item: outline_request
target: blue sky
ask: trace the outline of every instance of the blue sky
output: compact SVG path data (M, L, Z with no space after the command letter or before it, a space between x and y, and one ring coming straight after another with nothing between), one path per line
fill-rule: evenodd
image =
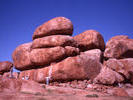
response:
M4 61L7 60L12 61L12 56L11 58L12 53L17 46L24 43L32 41L32 37L33 33L37 26L51 19L52 18L59 16L63 16L69 18L72 22L74 26L74 32L73 36L78 34L86 30L90 29L94 29L98 31L103 35L105 42L110 38L116 35L121 35L119 34L127 35L131 38L133 38L133 0L0 0L0 37L1 35L0 44L0 61Z

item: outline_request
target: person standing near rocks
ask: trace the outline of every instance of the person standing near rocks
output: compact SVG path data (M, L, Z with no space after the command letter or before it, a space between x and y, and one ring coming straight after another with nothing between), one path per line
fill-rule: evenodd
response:
M46 77L46 84L49 85L49 81L51 80L52 75L52 71L53 65L56 63L51 63L50 66L48 74L48 77Z
M10 78L13 78L13 66L10 70Z

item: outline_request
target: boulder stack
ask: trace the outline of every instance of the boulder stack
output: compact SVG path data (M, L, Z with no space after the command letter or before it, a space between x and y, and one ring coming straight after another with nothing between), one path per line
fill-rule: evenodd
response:
M69 19L62 17L57 17L47 22L40 26L42 30L38 31L39 28L37 28L33 35L33 42L23 44L17 47L13 53L12 57L15 65L17 69L21 70L25 70L34 68L38 68L43 67L48 65L52 62L58 62L61 60L65 59L66 57L78 55L79 53L78 45L74 39L70 36L68 35L72 35L73 31L73 27L72 23Z
M133 83L133 39L129 39L128 36L120 35L118 36L113 37L107 42L106 47L106 48L104 52L104 56L106 60L104 60L103 66L104 66L101 71L99 75L94 79L94 83L108 84L109 85L115 84L118 83L116 84L123 82L128 82Z
M103 52L105 46L104 41L102 35L98 32L93 30L89 30L85 32L80 36L81 35L78 35L74 37L70 36L73 34L73 27L72 22L68 19L64 17L56 17L47 22L40 26L36 29L33 35L33 41L28 43L23 44L17 47L13 53L12 56L14 63L15 67L20 70L22 71L19 76L20 80L26 77L28 77L28 79L33 80L39 82L44 82L46 81L46 77L48 77L52 66L51 79L51 81L65 81L79 79L79 80L86 79L93 79L99 74L102 67L101 60L102 62L102 50Z
M17 47L13 53L12 56L14 63L15 67L21 71L20 75L16 74L15 73L15 77L22 79L27 79L42 83L46 82L46 77L50 77L50 81L59 81L80 80L88 80L90 79L95 83L111 85L116 84L123 82L133 82L133 39L130 39L126 36L116 36L110 39L105 46L104 40L101 34L98 32L94 30L88 30L76 36L72 37L73 31L73 27L72 22L68 19L64 17L56 17L47 22L40 26L36 29L33 35L33 41L28 43L23 44ZM3 76L7 76L10 74L8 73L7 73Z

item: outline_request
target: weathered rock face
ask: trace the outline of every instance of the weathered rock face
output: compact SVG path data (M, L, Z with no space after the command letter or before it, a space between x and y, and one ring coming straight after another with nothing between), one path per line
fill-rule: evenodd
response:
M45 23L37 28L34 33L33 35L33 39L34 39L46 36L55 35L72 35L73 31L73 27L72 22L68 19L64 17L58 17L54 18Z
M105 47L104 39L103 39L102 35L98 32L94 30L88 30L74 37L74 40L77 41L78 45L79 43L79 49L80 47L81 51L85 51L91 49L99 49L103 51Z
M79 55L80 51L79 49L74 47L68 46L66 46L65 49L65 53L66 57L69 57Z
M13 64L11 62L7 61L2 61L4 62L0 62L0 73L2 73L10 71L10 70L13 66Z
M52 78L55 80L67 80L82 79L92 79L97 76L100 71L101 67L101 65L99 61L93 56L89 56L86 54L81 54L81 55L74 57L70 57L64 60L63 61L56 64L54 65L56 66L53 66Z
M70 46L77 47L77 45L76 41L74 41L73 37L65 35L51 35L53 36L49 36L41 38L35 39L32 44L32 49L39 48L45 48L52 47L61 46L65 47L66 46Z
M131 78L132 78L133 72L133 58L128 58L126 59L119 59L121 60L114 59L110 59L104 63L104 65L113 70L123 75L124 75L125 78L129 80L133 81Z
M33 64L30 59L30 55L31 47L32 43L30 42L31 43L26 43L21 45L16 48L12 55L13 61L16 68L21 70L28 69L32 68L33 66Z
M49 48L33 49L30 54L31 61L35 64L33 65L37 65L42 66L52 63L50 62L57 62L64 59L65 58L69 56L72 56L78 54L79 52L78 47L77 49L73 47L68 47L64 48L59 46L57 47Z
M111 85L115 83L119 83L123 81L124 81L124 79L121 75L116 72L105 66L103 67L102 68L100 74L95 78L93 82L96 83L102 84Z
M83 54L73 57L69 57L62 61L58 63L52 65L52 71L51 76L52 76L51 80L54 81L61 80L59 81L66 80L83 79L92 79L96 77L99 73L102 65L101 64L98 59L95 58L97 57L87 55L82 53ZM27 76L30 78L28 79L34 80L38 82L45 82L45 77L49 77L48 76L49 71L51 67L50 65L49 67L47 67L39 69L35 69L27 71L24 71L20 73L20 78Z
M20 90L22 84L21 81L15 79L5 78L6 77L0 79L0 91L7 91L16 92Z
M3 92L4 91L11 92L15 93L13 92L19 92L28 93L37 94L35 93L45 94L45 91L47 91L43 88L37 83L33 81L23 80L16 79L6 78L1 78L0 81L0 91Z
M40 68L42 66L50 64L52 62L57 62L64 59L65 58L70 56L74 56L78 55L80 51L79 50L79 49L74 47L68 46L62 47L58 46L50 48L43 48L31 49L31 47L32 43L27 43L23 44L17 47L13 53L12 56L14 63L15 67L20 70L25 70L35 68Z
M133 39L129 39L127 36L119 35L121 36L116 36L112 38L107 42L106 47L104 54L105 57L108 58L133 58Z
M91 49L93 50L89 50L85 52L80 52L86 54L89 56L92 56L96 58L97 59L99 60L97 61L102 61L102 53L100 49Z
M55 62L59 60L64 57L65 57L65 51L63 47L52 47L54 48L49 48L37 49L33 49L30 54L31 61L36 65L46 65L52 63L50 62Z

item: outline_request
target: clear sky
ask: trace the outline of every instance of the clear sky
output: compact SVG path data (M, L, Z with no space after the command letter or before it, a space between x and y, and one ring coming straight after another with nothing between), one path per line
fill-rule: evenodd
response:
M0 43L0 61L4 61L7 60L12 61L12 56L11 58L12 53L17 46L24 43L32 41L32 37L33 33L37 26L51 19L52 18L59 16L63 16L69 18L72 22L74 26L74 32L73 36L74 36L86 30L90 29L94 29L98 31L103 35L105 42L110 38L116 35L118 35L122 34L127 35L131 38L133 38L133 0L0 0L0 38L1 36Z

